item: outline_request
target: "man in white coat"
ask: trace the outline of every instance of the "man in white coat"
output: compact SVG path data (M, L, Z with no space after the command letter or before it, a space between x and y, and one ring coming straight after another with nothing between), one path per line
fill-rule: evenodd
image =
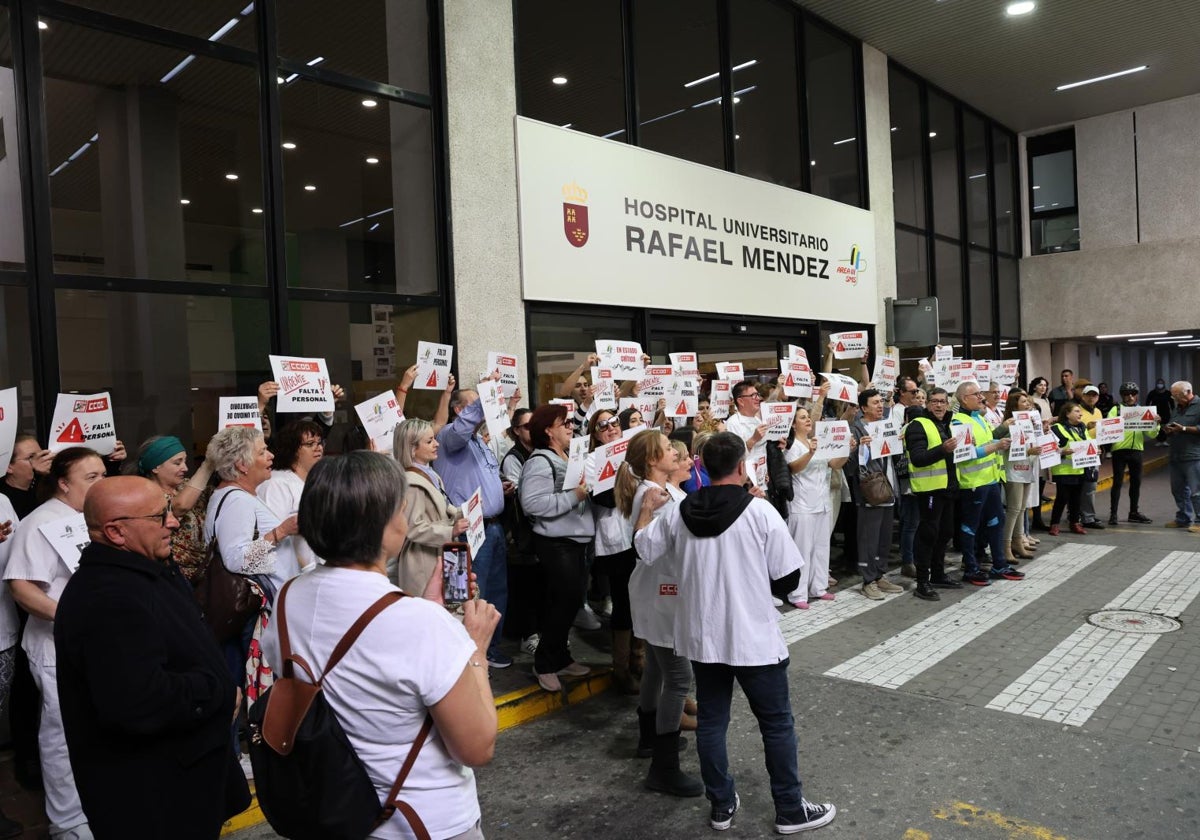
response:
M775 830L786 835L831 823L837 811L832 804L812 804L803 797L797 759L797 745L788 687L788 653L772 603L772 582L795 577L804 561L778 512L765 500L752 497L746 490L745 444L737 434L727 432L712 436L700 453L712 483L654 519L652 513L666 502L666 493L646 494L635 529L639 562L664 566L678 582L678 587L663 587L659 597L679 599L674 612L674 650L692 661L696 681L698 713L697 750L707 797L711 804L710 826L717 830L729 829L740 802L728 764L726 741L734 679L742 687L759 722L775 808Z

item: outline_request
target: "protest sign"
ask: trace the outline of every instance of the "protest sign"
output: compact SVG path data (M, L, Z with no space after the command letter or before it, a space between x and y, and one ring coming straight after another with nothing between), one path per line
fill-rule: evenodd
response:
M1003 385L1011 387L1016 381L1020 364L1019 360L997 360L993 363L996 367L993 374L995 379Z
M644 364L642 348L640 344L630 341L604 340L597 340L595 344L597 353L601 360L600 366L613 370L613 378L617 380L639 380L643 378L643 370Z
M1042 424L1042 419L1039 411L1035 410L1019 410L1013 412L1013 417L1016 422L1029 424L1035 431L1040 431Z
M953 359L953 346L951 345L944 346L939 345L935 348L934 357L934 361L949 361Z
M479 551L486 540L486 528L483 509L481 488L477 487L468 499L462 511L463 516L468 522L466 537L472 559L478 555Z
M956 442L952 461L957 464L973 459L977 456L975 440L971 425L965 424L951 425L951 430Z
M504 397L501 384L497 380L487 379L478 383L477 389L489 435L493 441L501 440L506 430L510 428L511 424L506 401Z
M976 359L972 361L975 380L979 383L982 390L988 390L989 385L993 378L992 371L993 364L991 360L983 359Z
M335 401L325 359L269 355L269 359L275 380L279 387L276 399L276 411L302 413L308 412L327 413L335 410Z
M620 412L632 407L639 412L647 426L652 423L658 411L659 398L653 397L647 398L640 395L634 397L620 398L618 402Z
M731 395L732 383L728 380L715 380L710 383L710 406L709 413L713 419L723 419L727 417L732 406L732 399Z
M669 366L648 366L644 368L643 375L638 382L638 396L647 397L663 397L668 383L675 376L674 367Z
M815 428L817 446L813 456L813 460L824 461L849 457L851 436L848 421L836 420L838 421L819 421L814 424Z
M824 377L830 381L830 388L828 394L829 399L852 403L857 403L858 397L858 383L850 377L842 374L822 372L818 374Z
M553 398L555 399L549 399L548 404L553 405L563 405L567 407L567 414L568 418L573 418L576 413L576 402L572 399Z
M256 396L248 397L219 397L219 411L218 430L231 427L247 427L262 431L261 416Z
M899 350L894 347L888 347L884 353L877 356L871 385L878 390L888 392L895 390L899 367Z
M806 361L795 359L780 359L781 383L785 397L807 399L812 397L812 374Z
M834 358L839 360L852 359L861 359L867 352L869 348L867 331L845 331L830 334L829 341L833 348Z
M787 351L787 358L790 360L803 360L807 365L808 361L806 350L802 347L797 345L789 344Z
M765 436L766 441L776 441L785 440L791 427L795 411L795 404L790 402L762 402L760 406L759 418L761 423L768 426Z
M503 395L506 400L512 397L519 387L518 359L515 355L493 351L488 353L487 362L488 375L497 370L500 372L500 382Z
M665 407L665 416L680 418L695 416L698 412L698 404L699 388L698 381L695 377L685 376L673 376L669 381L664 393Z
M718 379L732 381L740 381L745 378L744 367L742 363L738 362L717 362L715 365Z
M563 491L571 490L579 485L584 475L589 449L589 438L577 436L571 439L568 452L567 466L562 487Z
M614 488L617 470L625 460L629 443L629 438L623 438L603 446L596 450L596 475L592 493L597 494Z
M1100 466L1100 446L1095 440L1088 439L1081 441L1071 441L1071 459L1072 467L1078 469Z
M871 437L870 449L872 458L893 457L903 453L903 446L900 435L900 424L897 418L888 417L878 421L866 423L867 434Z
M668 354L672 365L675 375L699 377L698 362L698 355L694 352L679 352Z
M617 410L617 395L615 382L613 378L613 373L610 369L601 367L591 367L590 370L594 405L597 410Z
M769 485L769 477L767 457L765 453L757 456L749 455L746 460L747 470L747 474L754 486L758 487L765 491Z
M52 546L72 575L77 569L81 551L91 542L83 512L78 512L39 526L39 531Z
M1144 432L1153 431L1159 428L1159 419L1156 406L1121 406L1119 415L1124 422L1125 431L1135 431Z
M10 388L0 391L0 475L5 475L13 453L18 422L18 397L16 388Z
M116 436L111 402L108 391L89 395L73 394L58 394L52 422L48 449L53 453L73 446L87 446L101 455L109 455L115 450Z
M375 450L389 455L393 453L393 433L396 426L404 420L404 416L398 405L393 392L385 391L374 397L355 405L356 412L370 439L374 442Z
M1058 438L1053 434L1048 433L1040 435L1035 439L1039 454L1039 469L1048 469L1061 463L1061 456Z
M1107 445L1118 443L1123 439L1126 431L1122 417L1118 416L1111 418L1102 418L1095 428L1095 439L1098 444Z
M416 376L413 387L417 389L432 390L444 390L448 385L453 355L453 346L424 341L418 341L417 353Z

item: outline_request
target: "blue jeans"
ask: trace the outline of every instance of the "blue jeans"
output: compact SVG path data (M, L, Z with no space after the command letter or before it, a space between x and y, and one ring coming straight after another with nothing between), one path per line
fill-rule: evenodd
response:
M1182 525L1192 524L1193 516L1200 516L1200 460L1179 461L1171 458L1169 465L1171 491L1177 506L1175 521Z
M802 795L801 781L798 774L797 743L789 697L787 672L789 659L772 665L742 666L693 662L698 710L697 749L707 799L716 807L731 808L735 799L734 777L729 773L726 737L729 723L733 683L735 679L741 687L758 722L764 748L766 768L770 778L772 796L778 815L794 815L800 811Z
M1005 515L1001 485L997 482L971 489L960 489L959 496L961 526L960 541L964 563L967 573L978 573L980 569L976 554L976 546L981 540L990 548L994 572L1005 569L1002 523Z
M507 610L508 584L507 575L507 550L506 539L503 527L498 521L485 526L485 540L477 556L472 559L472 570L475 574L480 597L492 604L499 611L501 618L495 630L487 652L489 656L498 652L504 624L504 615Z
M899 496L898 509L900 525L900 547L901 563L906 564L915 564L914 555L915 542L920 520L920 507L916 494Z

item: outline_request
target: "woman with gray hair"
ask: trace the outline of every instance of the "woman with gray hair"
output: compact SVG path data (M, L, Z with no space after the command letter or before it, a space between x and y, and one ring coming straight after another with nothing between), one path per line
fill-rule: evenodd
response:
M398 558L388 561L388 577L406 592L418 592L423 589L432 571L440 563L442 544L459 539L467 529L467 522L459 508L450 504L441 477L432 467L439 448L434 424L420 418L409 418L395 428L393 435L394 458L404 470L407 481L406 512L409 525L408 537Z
M403 789L404 798L424 824L429 837L481 840L480 811L472 768L491 761L497 733L497 717L486 666L486 651L500 617L495 607L482 600L466 601L461 624L441 607L441 566L419 587L424 597L403 597L383 610L371 621L335 669L322 679L323 693L383 801L428 717L433 721L429 736L417 753ZM310 473L299 506L302 535L326 564L290 582L282 598L291 652L310 663L325 663L348 628L380 598L398 590L387 580L387 562L399 552L409 531L404 505L408 487L405 470L382 454L359 451L318 463ZM372 838L409 838L413 833L400 815L395 814L372 832ZM272 622L263 640L270 661L280 661L279 622Z

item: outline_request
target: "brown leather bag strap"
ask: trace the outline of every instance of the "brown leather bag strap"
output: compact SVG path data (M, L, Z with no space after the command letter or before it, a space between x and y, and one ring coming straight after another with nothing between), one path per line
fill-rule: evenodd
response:
M429 840L430 836L420 817L410 805L397 799L401 789L433 727L433 719L428 713L413 744L385 801L386 803L378 821L376 827L384 823L398 810L405 816L418 840Z
M322 674L322 682L328 674L351 648L359 636L376 616L393 603L406 596L406 592L388 592L370 606L350 627L336 645L328 661ZM281 634L284 627L281 623Z
M284 606L286 594L294 579L294 578L285 583L279 592L275 602L274 613L275 619L278 623L278 634L282 664L281 673L283 678L289 679L293 677L293 671L292 662L293 658L287 630L287 624ZM305 669L312 678L311 671L305 662Z

